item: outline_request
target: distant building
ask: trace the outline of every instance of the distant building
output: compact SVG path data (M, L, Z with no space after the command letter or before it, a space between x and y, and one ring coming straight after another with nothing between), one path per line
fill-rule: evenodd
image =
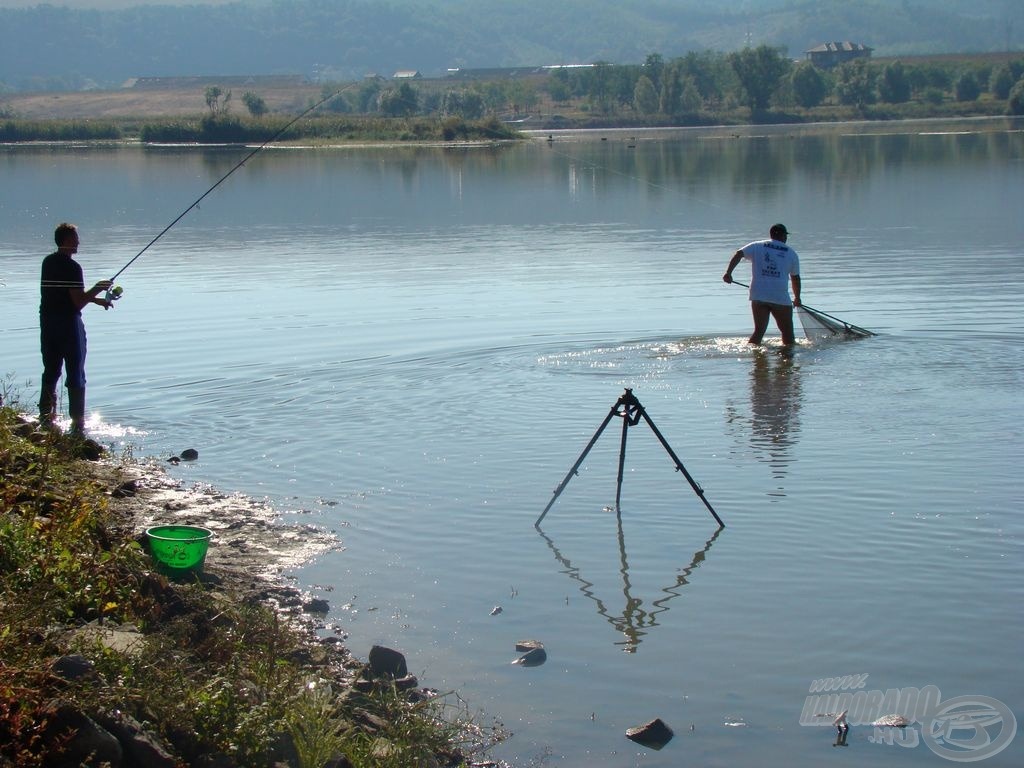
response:
M422 77L421 72L414 70L399 70L394 73L392 77L394 79L421 79Z
M845 41L843 42L825 42L805 52L807 59L816 66L822 68L831 68L859 58L870 58L873 49L862 44Z

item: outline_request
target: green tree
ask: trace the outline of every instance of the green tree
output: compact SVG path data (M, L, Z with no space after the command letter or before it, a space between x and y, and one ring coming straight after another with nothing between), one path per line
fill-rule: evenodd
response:
M612 101L611 74L612 66L606 62L596 62L590 71L590 87L588 93L592 104L596 106L601 113L608 114L612 112Z
M681 112L681 108L683 85L683 76L679 67L671 66L664 71L659 95L660 111L665 114L674 116Z
M549 77L545 85L547 91L552 100L557 103L565 103L571 100L572 95L572 91L568 81L568 76L565 70L558 69L554 71Z
M514 110L517 114L521 111L529 112L535 108L540 100L538 95L536 86L531 82L520 80L514 80L508 85L507 92L507 97L511 102Z
M841 65L838 70L835 91L836 97L840 104L862 107L875 102L876 98L876 72L863 58Z
M377 79L371 79L363 83L359 90L356 102L356 107L357 111L364 114L368 114L377 111L383 87L381 80Z
M419 99L416 90L407 82L403 82L398 89L391 89L381 93L379 107L382 114L389 117L409 117L417 113L419 106Z
M961 73L954 82L953 88L955 97L958 102L974 101L978 99L981 93L981 86L973 71L968 70Z
M993 69L989 81L989 91L996 99L1007 99L1015 81L1012 70L1009 64L1004 63Z
M739 80L746 97L745 101L753 114L763 113L768 108L772 94L778 89L782 79L789 71L792 63L783 54L781 50L767 45L762 45L756 48L747 48L729 55L729 61Z
M665 63L663 57L659 54L653 53L648 55L643 66L643 74L647 76L653 85L657 93L660 89L662 75L665 69Z
M829 85L821 71L815 66L809 62L802 62L793 69L790 78L790 82L794 98L801 107L812 108L820 105L830 90Z
M693 79L705 103L716 103L722 100L725 93L739 87L735 72L730 64L726 54L715 52L690 52L684 57L673 61L672 66L680 72L684 78L689 77Z
M484 100L479 92L464 90L453 90L445 93L441 101L439 110L442 116L456 116L465 119L475 120L483 117L485 110Z
M229 105L232 95L230 90L225 93L219 86L210 86L205 89L204 96L205 102L210 112L210 116L215 117L225 116L229 110Z
M684 85L680 99L680 106L682 113L691 115L698 113L703 106L703 99L693 77L687 76L684 81Z
M265 101L262 97L251 91L246 91L242 97L242 101L252 117L259 117L267 113L268 109Z
M646 115L650 115L658 112L659 106L659 98L655 86L650 77L645 74L640 76L637 81L634 90L634 96L633 100L634 108L640 113Z
M1011 89L1008 95L1008 100L1007 113L1010 115L1024 115L1024 78L1020 78Z
M922 92L929 88L936 88L946 92L952 87L953 77L948 67L938 63L923 63L910 68L908 73L914 92Z
M886 103L896 104L908 102L912 94L911 82L901 61L896 61L883 67L878 85L878 89L880 100Z

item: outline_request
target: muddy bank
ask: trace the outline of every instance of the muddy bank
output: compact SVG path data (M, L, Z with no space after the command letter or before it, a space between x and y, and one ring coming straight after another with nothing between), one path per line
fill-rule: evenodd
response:
M273 586L278 594L288 590L300 594L287 572L327 552L343 549L343 542L333 533L317 524L284 522L281 514L265 501L238 494L225 494L208 485L198 483L189 486L169 476L158 462L125 463L101 462L96 465L97 472L106 476L111 489L111 503L125 522L130 522L141 544L146 528L158 525L193 525L210 529L214 534L206 557L204 572L231 581L235 586L248 592Z

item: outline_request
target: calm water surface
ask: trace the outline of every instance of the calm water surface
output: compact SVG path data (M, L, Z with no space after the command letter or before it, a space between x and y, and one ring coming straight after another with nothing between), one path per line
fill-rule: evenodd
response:
M835 729L801 726L801 714L814 679L867 673L866 691L936 686L944 698L991 696L1024 720L1024 683L1020 671L1024 561L1021 478L1024 137L1020 123L966 122L951 129L930 124L723 133L609 132L499 148L267 150L232 177L119 278L126 294L113 312L88 309L90 402L97 437L160 457L195 446L201 461L170 470L183 479L272 499L287 522L311 522L337 531L346 546L294 575L325 598L358 656L378 642L402 649L424 685L461 693L484 722L497 717L515 734L495 755L522 766L640 766L945 765L930 747L875 744L870 726L854 726L846 748L833 748ZM2 372L30 403L38 394L38 269L59 220L79 223L87 282L112 275L242 156L235 150L2 147L0 213ZM719 280L730 254L780 219L801 257L807 303L879 333L865 341L802 345L792 357L748 348L749 308L743 291ZM728 527L721 531L645 424L629 429L620 518L613 514L621 421L615 418L537 530L533 523L626 386L632 389ZM661 752L625 740L624 729L659 716L677 735ZM542 667L513 667L516 640L543 640L550 656ZM1024 763L1024 736L981 764L1013 767Z

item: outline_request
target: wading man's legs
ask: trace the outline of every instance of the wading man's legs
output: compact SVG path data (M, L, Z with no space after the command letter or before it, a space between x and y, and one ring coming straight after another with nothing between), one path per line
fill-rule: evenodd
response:
M767 329L770 318L774 318L782 336L783 344L790 345L795 343L795 336L793 322L793 308L789 306L756 301L751 303L751 307L754 323L754 330L748 341L753 344L760 344Z

